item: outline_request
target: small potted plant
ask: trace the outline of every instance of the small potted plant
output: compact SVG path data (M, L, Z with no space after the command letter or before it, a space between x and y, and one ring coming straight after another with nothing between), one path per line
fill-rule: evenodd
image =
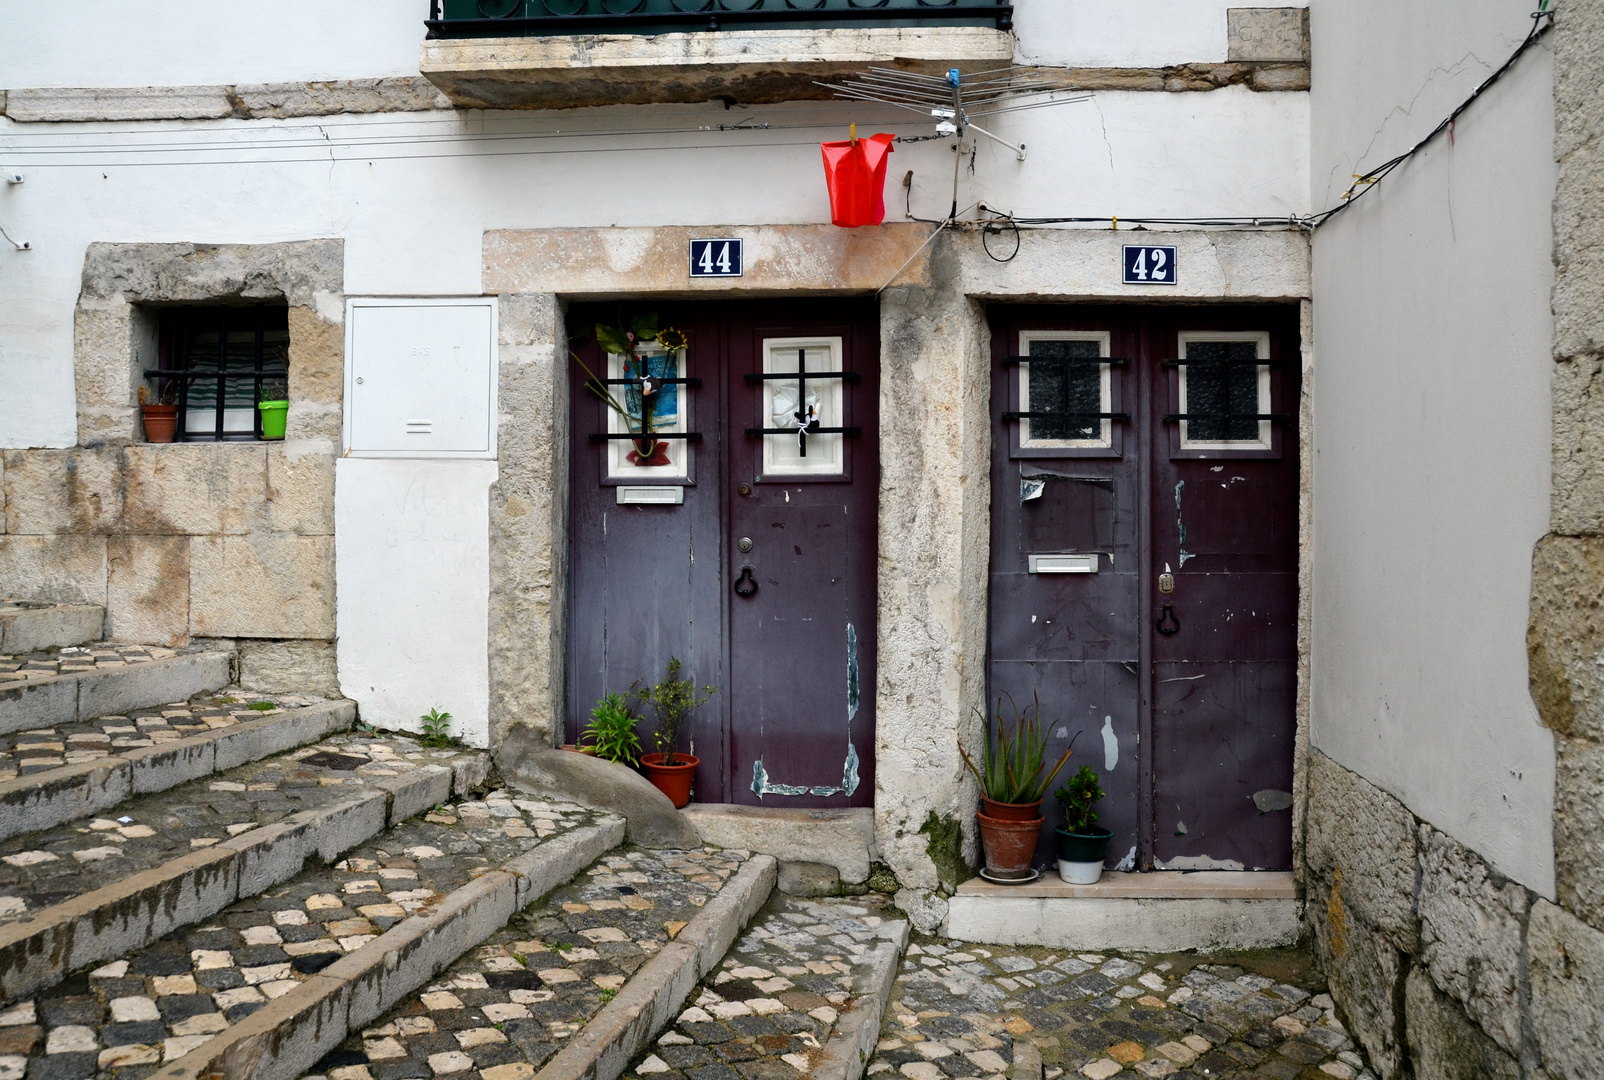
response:
M287 380L282 379L263 380L257 405L261 418L262 439L267 440L281 440L285 438L288 404Z
M1104 796L1095 770L1088 766L1083 766L1053 794L1065 811L1065 823L1055 829L1059 872L1065 882L1073 884L1095 884L1103 873L1106 848L1113 835L1112 831L1097 827L1098 814L1091 807Z
M578 749L602 759L634 767L639 764L640 739L635 730L638 719L629 707L623 695L617 692L611 692L598 702L591 712L591 722L580 736Z
M178 379L166 379L160 391L159 400L154 400L146 387L140 386L137 392L146 442L151 443L172 443L175 438L178 411L176 403Z
M656 752L643 755L640 760L644 775L667 796L677 809L689 804L693 774L700 760L695 755L682 753L675 750L684 719L718 692L715 686L703 686L699 692L690 680L678 678L683 663L676 657L671 657L667 665L665 678L654 685L643 687L638 680L631 689L638 703L652 708L657 723L651 737Z
M988 734L984 749L983 768L977 766L960 744L959 749L964 761L981 785L982 807L977 815L985 861L984 877L1002 882L1032 880L1036 875L1031 866L1044 820L1039 808L1044 793L1073 752L1068 748L1047 772L1045 757L1049 727L1041 724L1039 699L1022 711L1008 698L1013 714L1012 730L1004 717L1002 702L998 704L994 730Z

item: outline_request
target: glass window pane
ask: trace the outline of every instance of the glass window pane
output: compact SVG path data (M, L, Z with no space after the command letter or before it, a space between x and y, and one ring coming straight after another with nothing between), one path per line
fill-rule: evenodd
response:
M1074 364L1030 363L1028 367L1028 412L1073 413L1093 414L1106 411L1102 397L1102 366L1092 364ZM1031 440L1084 440L1101 438L1103 422L1094 416L1036 417L1030 417L1029 436ZM1093 340L1032 340L1029 345L1029 357L1098 359L1101 352L1100 342Z
M1258 360L1258 347L1256 341L1192 341L1186 343L1186 358L1190 363L1182 370L1186 383L1187 438L1195 442L1260 441L1260 423L1255 417L1261 412L1259 365L1240 362Z

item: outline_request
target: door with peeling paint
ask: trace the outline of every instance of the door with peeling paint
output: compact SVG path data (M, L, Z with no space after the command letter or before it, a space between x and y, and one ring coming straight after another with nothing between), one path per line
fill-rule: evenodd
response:
M660 675L669 655L679 656L696 685L715 684L719 693L694 714L681 746L702 758L695 779L696 800L805 808L873 805L875 586L877 488L878 320L872 301L629 304L625 314L656 310L661 324L685 329L691 338L676 376L701 381L679 385L675 410L687 454L672 463L685 475L639 475L591 438L608 432L604 407L575 380L572 400L568 735L576 738L601 695ZM571 332L621 318L617 305L575 307L569 318ZM593 372L604 362L593 342L575 348ZM810 430L798 434L800 411Z
M1110 868L1283 868L1291 865L1290 801L1296 680L1298 343L1295 308L1151 307L998 308L993 313L993 478L989 680L992 699L1024 705L1038 699L1050 725L1053 755L1074 741L1072 768L1093 764L1105 792L1099 822L1116 833L1107 857ZM1053 828L1063 817L1050 799L1038 862L1051 865Z

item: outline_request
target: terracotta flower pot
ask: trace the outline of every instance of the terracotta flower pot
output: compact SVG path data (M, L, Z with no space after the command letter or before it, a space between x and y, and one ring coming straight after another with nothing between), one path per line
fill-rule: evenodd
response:
M1041 800L1023 804L1000 803L982 796L981 801L981 813L996 820L1015 821L1037 820L1041 817L1040 808Z
M648 780L668 797L676 808L682 808L690 802L691 788L695 770L700 759L693 755L678 753L673 755L674 764L665 764L664 760L668 755L656 753L641 756L641 769Z
M982 814L977 814L987 871L999 877L1022 876L1031 869L1044 818L1038 816L1032 820L1001 820Z
M561 745L560 749L572 752L588 754L594 756L594 749L591 747L581 746L574 743L566 743Z
M170 443L174 441L177 419L177 405L146 404L141 406L142 418L146 441L152 443Z

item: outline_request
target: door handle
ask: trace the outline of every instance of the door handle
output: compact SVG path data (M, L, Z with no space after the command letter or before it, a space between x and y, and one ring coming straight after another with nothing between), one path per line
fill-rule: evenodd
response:
M742 567L741 572L734 585L734 590L736 594L744 598L748 598L754 595L758 590L758 584L752 574L752 567L748 564Z
M1180 629L1180 624L1172 604L1167 603L1162 605L1161 615L1157 621L1156 628L1160 634L1167 636L1175 635Z

